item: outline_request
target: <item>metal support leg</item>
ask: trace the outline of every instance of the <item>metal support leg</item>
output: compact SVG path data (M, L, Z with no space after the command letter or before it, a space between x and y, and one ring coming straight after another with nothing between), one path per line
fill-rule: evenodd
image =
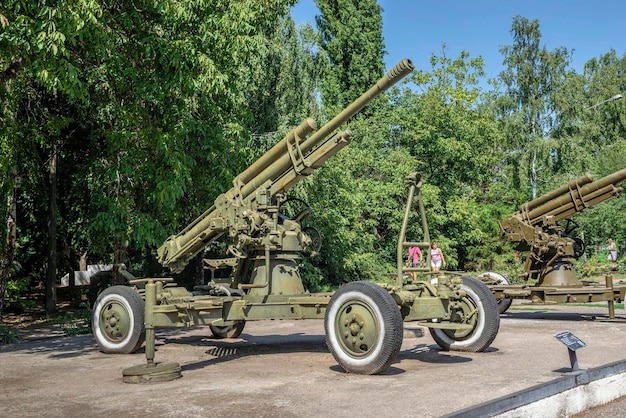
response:
M128 368L123 371L123 381L126 383L143 383L167 381L181 377L181 366L177 363L154 363L155 351L155 325L154 312L156 305L157 290L163 286L161 282L155 283L155 279L150 279L146 281L145 290L145 309L144 313L145 347L146 364L135 366Z
M569 348L568 347L568 351L571 367L571 371L574 372L578 371L579 370L577 357L575 351Z
M609 319L615 319L615 311L614 300L612 299L608 301ZM611 274L607 274L605 277L605 281L606 285L610 290L611 288L611 292L613 295L613 278Z
M145 348L146 358L148 366L154 366L155 346L155 334L153 314L154 307L156 304L156 284L151 280L146 284L145 289Z

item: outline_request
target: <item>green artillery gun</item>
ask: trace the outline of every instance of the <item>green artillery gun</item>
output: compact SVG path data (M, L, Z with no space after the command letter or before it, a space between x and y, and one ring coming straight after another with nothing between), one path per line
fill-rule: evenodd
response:
M577 279L573 262L584 254L585 245L583 240L574 236L574 232L578 227L572 216L621 194L624 189L617 185L626 179L626 168L596 181L589 174L570 182L566 185L522 205L519 210L506 219L499 222L500 228L507 240L518 244L516 250L527 253L522 277L526 279L528 284L511 286L508 279L499 273L491 272L481 274L479 278L490 287L498 301L500 313L505 312L510 306L513 299L530 299L534 304L580 303L608 301L609 313L610 318L614 318L614 302L624 301L626 294L626 286L614 286L611 274L605 276L605 286L594 283L582 283Z
M334 132L371 101L413 70L413 63L405 58L371 88L325 125L307 138L316 128L315 120L309 118L292 130L277 144L233 180L233 188L216 198L213 206L177 235L170 237L158 250L159 263L179 273L189 261L217 241L226 249L223 257L203 259L206 269L211 271L211 281L190 291L171 283L174 279L162 278L135 279L129 281L130 286L112 286L100 294L93 308L94 337L103 352L110 353L134 353L145 340L147 363L124 370L124 381L130 382L171 379L180 376L180 366L175 363L154 363L155 328L167 327L209 326L214 338L237 338L243 331L246 321L270 319L323 319L327 344L337 362L347 371L360 374L377 374L387 369L400 350L403 334L403 321L412 321L429 328L435 340L444 350L481 351L489 347L498 332L499 320L495 298L483 283L475 278L441 274L437 280L405 283L403 276L408 269L402 267L402 251L411 246L429 247L429 242L407 243L404 234L415 191L421 183L417 174L409 175L409 193L404 226L398 244L398 279L395 285L379 285L369 282L350 282L331 294L310 294L304 289L299 270L300 253L308 249L318 250L320 237L314 229L302 227L302 222L312 211L305 202L287 197L286 192L350 142L351 132ZM291 204L302 209L287 210Z

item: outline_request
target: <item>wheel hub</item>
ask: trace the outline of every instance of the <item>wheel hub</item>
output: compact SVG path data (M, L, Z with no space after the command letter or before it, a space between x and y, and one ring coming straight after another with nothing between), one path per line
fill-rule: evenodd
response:
M131 326L131 321L129 313L124 306L118 303L112 302L105 306L102 313L100 322L105 336L112 341L119 341L123 340L130 330Z
M469 329L452 330L448 332L454 336L454 338L461 339L466 337L472 334L474 328L478 320L477 316L478 314L477 308L466 298L464 298L460 306L455 312L453 316L455 317L453 322L460 323L473 326Z
M353 337L359 335L364 324L361 322L360 324L355 318L349 323L348 328L350 331L350 333Z
M367 354L375 345L378 337L378 329L375 316L366 305L358 303L349 303L342 308L338 317L340 342L345 349L347 353L354 357L360 357Z

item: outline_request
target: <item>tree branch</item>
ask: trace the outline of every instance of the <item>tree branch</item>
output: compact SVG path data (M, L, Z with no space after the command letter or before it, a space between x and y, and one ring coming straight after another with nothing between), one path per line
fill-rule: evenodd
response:
M18 57L10 64L4 69L0 75L0 83L4 83L17 77L24 66L24 61L22 57Z
M4 68L0 74L0 82L4 83L17 77L19 73L24 67L24 61L22 57L17 57L16 59L5 68ZM9 20L2 14L0 14L0 24L3 30L9 25Z

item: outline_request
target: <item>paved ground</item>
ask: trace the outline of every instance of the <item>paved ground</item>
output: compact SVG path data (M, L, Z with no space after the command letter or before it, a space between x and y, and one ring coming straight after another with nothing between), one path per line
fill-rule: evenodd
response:
M626 396L612 402L608 404L596 407L577 415L572 418L614 418L623 417L625 413L626 409Z
M457 353L440 351L426 329L406 323L404 342L398 359L386 373L376 376L363 376L343 373L326 348L322 321L261 321L248 323L240 339L229 341L211 339L209 329L158 330L156 362L180 362L183 377L174 381L148 384L128 384L122 382L122 370L145 362L143 350L135 355L106 355L100 352L91 336L61 337L57 330L46 328L35 338L31 332L24 336L31 339L19 344L0 347L0 400L3 416L28 416L49 417L66 416L131 417L180 416L231 417L239 416L262 417L360 416L437 417L558 378L570 368L567 348L553 337L557 332L570 331L586 343L577 353L580 369L587 369L626 359L626 313L619 309L615 320L607 320L607 310L593 307L551 307L540 310L531 310L517 302L502 318L500 331L491 348L486 353Z

